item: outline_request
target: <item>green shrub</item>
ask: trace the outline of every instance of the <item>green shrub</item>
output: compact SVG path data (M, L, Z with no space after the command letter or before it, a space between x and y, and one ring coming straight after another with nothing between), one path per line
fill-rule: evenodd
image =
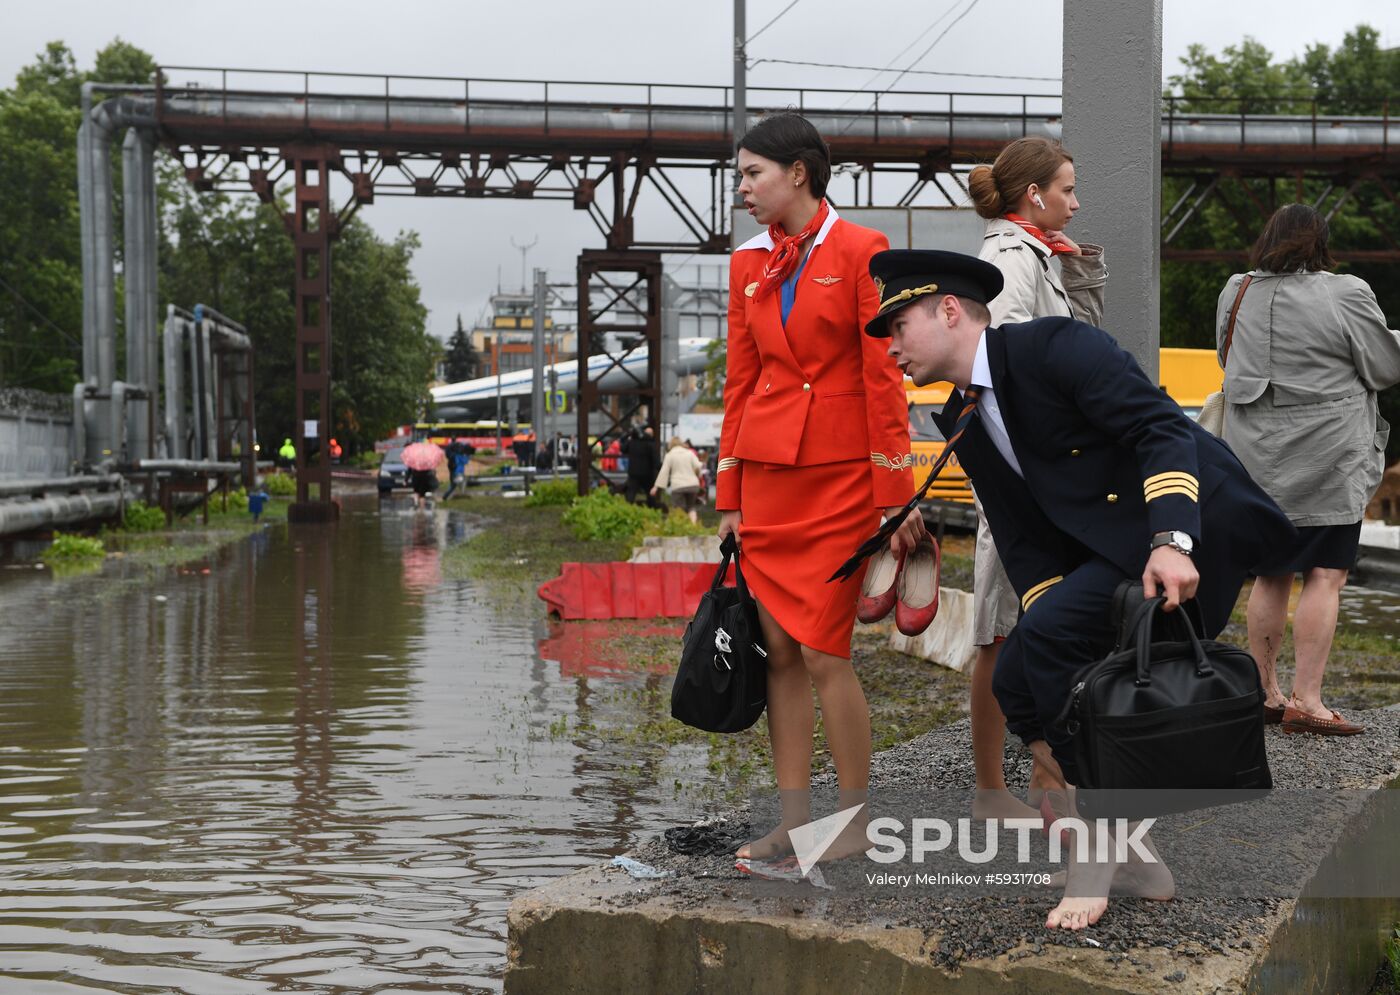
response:
M648 524L643 531L643 536L678 536L707 535L712 533L713 529L705 525L691 522L687 514L679 508L672 508L665 516L659 516L656 521Z
M570 526L576 538L583 540L614 540L637 541L648 526L659 525L662 516L659 511L631 503L602 487L573 502L563 516L564 522Z
M347 465L364 469L377 469L382 461L382 454L371 450L358 453L344 461Z
M141 501L137 500L126 503L123 519L122 529L131 532L145 532L161 530L167 526L165 513L159 508L150 506Z
M533 486L530 493L523 503L529 507L570 505L577 497L577 482L573 480L556 480L542 482Z
M99 559L105 557L105 548L101 539L60 532L55 534L52 544L43 551L40 558L47 563L66 562L87 559Z
M274 473L267 476L264 480L264 485L269 495L274 496L294 496L296 492L296 481L294 475L286 473Z
M227 496L227 507L229 511L246 512L248 508L248 497L245 489L241 487L230 491Z
M1391 975L1392 984L1400 990L1400 923L1397 923L1387 944L1386 949L1387 959Z

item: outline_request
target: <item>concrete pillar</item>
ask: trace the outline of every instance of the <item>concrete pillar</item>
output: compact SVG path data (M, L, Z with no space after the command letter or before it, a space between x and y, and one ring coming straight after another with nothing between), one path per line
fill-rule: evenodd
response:
M1162 0L1063 0L1063 141L1075 159L1076 181L1082 205L1070 233L1071 237L1104 244L1109 273L1103 322L1107 330L1134 355L1155 383L1158 373L1161 162Z

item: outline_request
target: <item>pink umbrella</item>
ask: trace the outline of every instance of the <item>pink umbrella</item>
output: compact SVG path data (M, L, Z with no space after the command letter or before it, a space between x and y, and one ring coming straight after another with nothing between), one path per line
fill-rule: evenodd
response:
M412 470L432 470L445 459L445 455L442 449L436 445L428 442L415 442L404 448L401 458L403 463Z

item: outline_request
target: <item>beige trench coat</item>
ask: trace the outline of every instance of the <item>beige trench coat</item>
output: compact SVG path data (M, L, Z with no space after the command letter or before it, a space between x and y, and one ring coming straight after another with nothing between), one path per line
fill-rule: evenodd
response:
M1400 382L1400 332L1390 330L1370 286L1355 276L1318 271L1287 273L1256 272L1241 301L1224 378L1226 406L1224 437L1251 475L1298 527L1358 523L1382 476L1389 426L1377 412L1376 392ZM1234 274L1223 289L1216 308L1217 357L1222 355L1228 316L1244 274Z

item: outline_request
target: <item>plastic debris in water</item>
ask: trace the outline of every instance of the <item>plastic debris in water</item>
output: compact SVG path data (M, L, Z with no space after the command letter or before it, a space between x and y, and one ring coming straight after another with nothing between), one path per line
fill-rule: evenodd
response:
M619 855L613 859L612 866L625 870L634 878L643 879L655 879L669 877L672 872L662 870L628 857Z

